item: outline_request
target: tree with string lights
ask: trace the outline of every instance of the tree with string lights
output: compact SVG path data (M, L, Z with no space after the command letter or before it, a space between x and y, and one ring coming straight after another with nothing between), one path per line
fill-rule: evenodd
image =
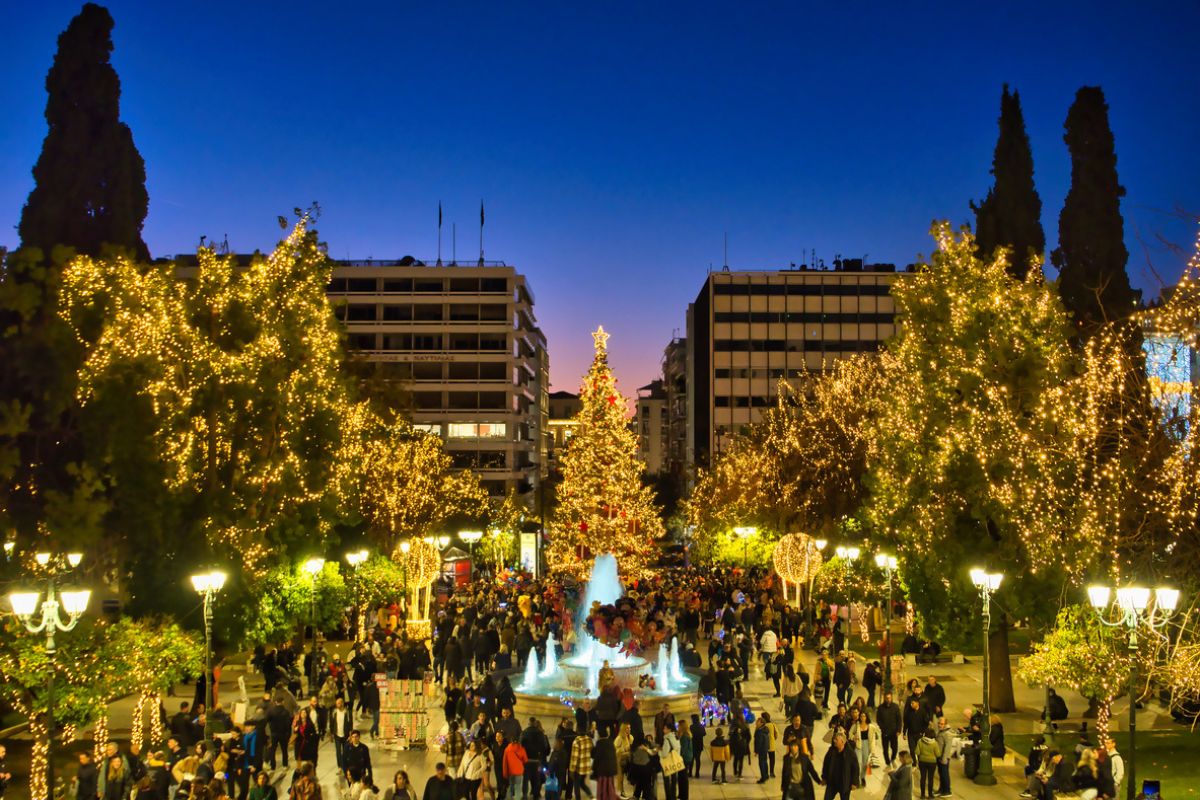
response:
M596 355L579 391L582 407L575 418L577 428L562 458L562 481L559 488L559 500L551 526L547 560L550 573L585 578L590 574L593 558L606 552L615 554L622 576L637 578L646 569L656 552L656 541L665 531L651 488L643 483L643 464L639 461L636 435L629 427L626 401L619 391L608 363L608 335L601 326L593 335Z

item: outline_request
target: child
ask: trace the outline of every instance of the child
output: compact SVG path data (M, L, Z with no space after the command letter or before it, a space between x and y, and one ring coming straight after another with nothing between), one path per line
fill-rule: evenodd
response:
M717 784L717 772L719 767L721 775L720 784L726 784L726 762L729 758L729 745L722 728L718 726L710 746L710 758L712 762L712 783Z

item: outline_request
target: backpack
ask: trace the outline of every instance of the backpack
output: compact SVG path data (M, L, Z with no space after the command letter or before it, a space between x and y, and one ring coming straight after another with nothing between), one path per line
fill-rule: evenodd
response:
M631 763L636 766L642 767L647 766L650 762L650 754L644 747L640 747L635 750L631 756Z

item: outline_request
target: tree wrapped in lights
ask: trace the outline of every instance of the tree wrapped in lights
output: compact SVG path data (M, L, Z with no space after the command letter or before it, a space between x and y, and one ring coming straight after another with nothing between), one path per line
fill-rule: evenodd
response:
M514 563L518 556L518 537L529 514L529 510L514 488L510 488L501 501L493 501L489 519L488 531L480 546L481 555L493 564L496 573L499 574L504 565Z
M487 496L474 472L455 470L439 436L418 430L405 420L384 421L364 402L350 408L345 424L347 430L341 462L344 481L357 483L360 513L367 523L367 534L383 553L394 554L403 538L420 538L438 533L450 519L460 515L481 516L486 508Z
M1035 645L1031 654L1020 659L1017 677L1033 686L1055 686L1071 688L1098 705L1098 728L1102 739L1107 734L1112 701L1126 691L1130 677L1130 664L1126 632L1102 624L1092 607L1074 604L1059 611L1054 629Z
M326 537L346 487L336 479L342 423L350 405L341 372L341 334L325 294L332 268L304 213L298 223L272 253L242 268L209 248L200 248L195 274L181 281L173 264L142 266L122 256L103 259L79 257L64 271L60 313L89 347L80 375L79 397L85 405L95 398L99 387L116 374L134 376L130 390L149 401L154 420L153 443L163 465L166 481L194 529L176 533L169 545L196 541L230 564L239 564L252 579L263 576L278 549L299 541L310 544ZM172 576L153 559L138 574Z
M796 587L797 602L799 601L800 587L814 580L823 564L823 558L814 538L802 533L794 533L783 536L775 545L772 555L772 562L776 572L785 581L785 597L787 582L792 584Z
M955 236L944 222L933 229L938 248L930 263L892 288L898 312L898 332L880 359L884 373L872 425L866 522L909 554L901 568L905 584L934 636L949 640L972 628L962 623L979 615L978 602L967 571L982 562L1005 572L1020 588L1006 594L1006 608L1020 618L1042 619L1046 612L1044 597L1057 595L1068 575L1079 576L1105 545L1059 525L1060 509L1046 499L1047 477L1061 474L1056 460L1066 438L1056 409L1046 398L1074 375L1078 363L1068 343L1069 321L1054 291L1035 265L1024 280L1015 280L1008 271L1006 250L981 261L970 233ZM1014 707L1007 643L1008 617L1002 614L992 635L992 701L998 711Z
M828 372L809 376L796 385L780 382L777 404L731 443L709 468L700 472L687 507L688 520L697 530L696 556L701 560L719 558L718 553L731 553L728 531L736 525L756 524L768 544L782 531L799 528L815 531L830 531L843 517L856 513L862 500L869 441L867 424L881 375L874 357L858 356L836 362Z
M638 577L652 559L657 540L665 531L650 488L642 483L643 466L637 455L637 438L628 426L627 403L619 391L607 360L607 334L601 326L594 334L595 359L580 388L581 410L576 416L577 428L562 458L563 478L559 488L559 502L553 518L547 560L551 573L587 578L595 556L609 551L616 556L623 576Z

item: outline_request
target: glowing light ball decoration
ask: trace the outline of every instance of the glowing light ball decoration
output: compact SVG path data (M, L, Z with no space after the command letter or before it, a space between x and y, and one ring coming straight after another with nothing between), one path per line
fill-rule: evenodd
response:
M792 533L784 536L777 543L773 552L773 562L775 570L785 582L785 599L787 595L786 588L788 582L795 585L796 603L800 602L800 586L811 582L821 567L823 559L815 539L803 533Z
M409 635L415 638L426 638L430 632L429 618L432 594L432 585L440 574L442 561L440 553L435 545L422 539L414 539L408 552L401 557L407 570L408 594L408 614L406 624Z

